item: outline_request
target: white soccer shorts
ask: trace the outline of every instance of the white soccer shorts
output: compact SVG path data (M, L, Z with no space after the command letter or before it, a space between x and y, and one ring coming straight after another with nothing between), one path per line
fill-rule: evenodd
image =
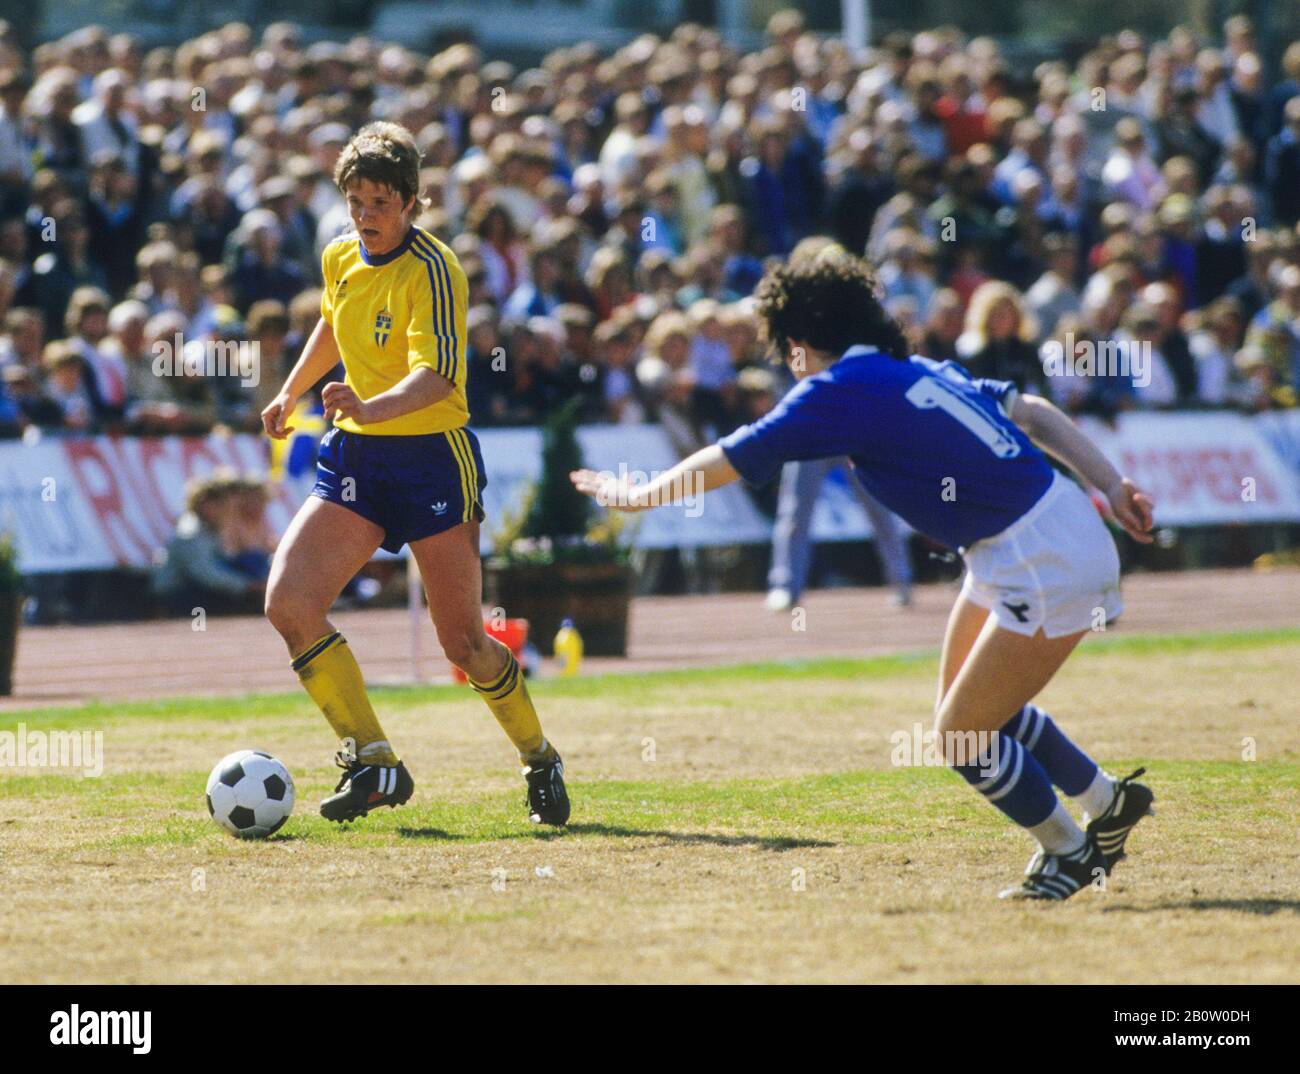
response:
M1086 630L1105 628L1124 608L1119 593L1120 564L1114 540L1088 496L1072 481L1056 472L1048 490L1026 514L999 534L976 542L962 552L967 569L961 595L994 613L1000 626L1021 634L1033 636L1041 628L1047 637L1057 637Z

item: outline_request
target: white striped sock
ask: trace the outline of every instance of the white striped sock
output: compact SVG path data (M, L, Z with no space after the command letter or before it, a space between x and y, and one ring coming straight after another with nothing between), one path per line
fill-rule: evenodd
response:
M1072 800L1080 805L1085 815L1085 823L1105 812L1113 802L1116 791L1116 780L1099 767L1091 783L1080 795L1072 796Z
M1062 803L1058 801L1055 808L1046 820L1026 830L1038 841L1045 852L1051 854L1068 854L1081 848L1085 841L1085 834Z

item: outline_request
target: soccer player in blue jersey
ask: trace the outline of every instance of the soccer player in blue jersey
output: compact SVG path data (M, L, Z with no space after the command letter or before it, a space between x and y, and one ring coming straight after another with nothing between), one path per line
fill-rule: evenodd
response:
M1111 873L1132 827L1151 810L1153 795L1135 776L1114 780L1074 744L1034 701L1087 631L1120 613L1119 560L1113 540L1087 495L1048 463L1048 452L1105 494L1116 521L1137 540L1149 543L1153 505L1056 407L1042 398L1019 393L1010 382L972 379L961 365L909 355L904 338L876 298L874 277L864 261L827 242L769 271L756 292L756 308L768 338L799 381L771 412L642 485L585 469L571 475L576 486L607 506L632 512L675 499L685 487L711 489L736 480L765 484L787 461L848 456L867 491L919 531L961 552L968 572L950 617L942 649L935 729L948 763L1012 821L1026 829L1039 843L1021 884L1001 892L1003 897L1062 900ZM1053 788L1073 799L1085 814L1081 828Z

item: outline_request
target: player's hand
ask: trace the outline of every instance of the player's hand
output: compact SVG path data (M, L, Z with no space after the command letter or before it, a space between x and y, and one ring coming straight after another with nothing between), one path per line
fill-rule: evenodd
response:
M635 496L636 486L630 483L625 474L621 479L609 473L600 473L587 468L570 472L570 478L574 486L581 492L595 499L601 506L628 513L644 510L648 507Z
M1150 543L1154 540L1150 532L1153 527L1153 501L1128 478L1123 478L1105 492L1115 519L1128 534L1141 543Z
M285 439L295 428L286 424L290 417L294 408L294 401L286 395L280 394L261 412L261 419L267 435L274 439Z
M327 415L333 410L335 418L350 418L358 424L366 424L368 420L366 401L360 398L353 388L342 382L329 382L322 391L322 399Z

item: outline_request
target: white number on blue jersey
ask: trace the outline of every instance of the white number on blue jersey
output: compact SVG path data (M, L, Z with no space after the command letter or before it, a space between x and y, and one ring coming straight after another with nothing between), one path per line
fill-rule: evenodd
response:
M1020 454L1021 446L1003 427L964 397L951 389L934 377L924 374L906 391L905 396L912 405L924 410L939 408L956 420L988 447L999 458L1013 458Z

